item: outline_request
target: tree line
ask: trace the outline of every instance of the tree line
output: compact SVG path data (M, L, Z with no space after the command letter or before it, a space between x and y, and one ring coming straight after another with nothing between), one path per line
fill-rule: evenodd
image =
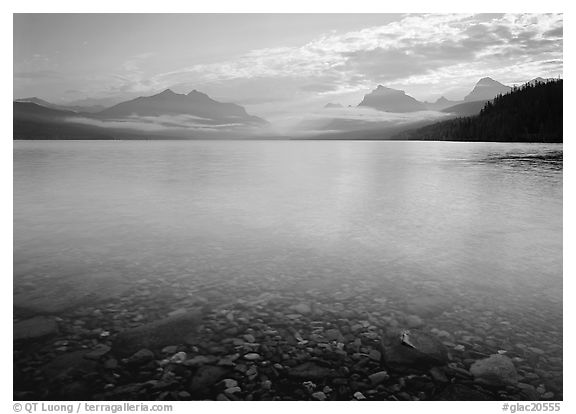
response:
M537 81L515 88L507 94L499 95L492 101L488 101L478 115L469 117L462 117L437 123L413 130L405 131L392 138L399 140L463 141L522 142L563 142L563 79L557 79L544 82Z

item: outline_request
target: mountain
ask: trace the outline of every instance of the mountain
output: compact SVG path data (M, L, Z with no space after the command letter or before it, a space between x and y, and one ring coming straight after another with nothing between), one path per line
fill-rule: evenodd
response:
M473 89L463 100L467 102L476 101L483 101L490 100L494 98L500 94L505 94L511 91L512 88L494 80L488 77L486 77L479 80Z
M94 113L99 112L105 109L105 107L98 105L85 106L77 105L60 105L52 103L36 97L31 97L29 98L20 98L15 100L14 102L25 103L33 103L42 107L60 110L67 111L71 111L79 113Z
M343 108L343 106L339 103L328 103L323 107L326 108Z
M187 94L178 94L169 89L153 96L143 97L120 103L97 114L101 118L116 119L136 116L141 117L152 117L185 115L193 118L199 124L213 125L230 124L257 125L266 124L265 120L248 114L242 106L231 103L222 103L214 100L204 93L194 90Z
M404 131L391 139L407 140L458 141L517 142L563 142L563 80L551 80L547 83L537 82L533 84L528 83L504 95L498 96L492 101L487 101L479 114L475 116L454 119L433 124L414 130Z
M435 110L441 110L458 104L462 102L460 101L453 101L449 100L443 96L442 96L432 103L428 102L424 102L424 103L428 109Z
M402 113L420 111L427 109L425 104L408 95L406 95L404 91L385 87L379 84L378 87L370 93L364 96L363 101L357 106L367 106L381 111Z
M91 125L72 122L81 118L80 114L70 111L64 111L45 107L32 102L13 102L13 139L29 139L40 140L51 139L49 140L84 139L98 140L105 139L114 139L111 131Z
M480 101L474 101L461 103L447 108L442 109L441 112L448 113L458 116L470 116L479 114L482 109L488 101L484 100Z

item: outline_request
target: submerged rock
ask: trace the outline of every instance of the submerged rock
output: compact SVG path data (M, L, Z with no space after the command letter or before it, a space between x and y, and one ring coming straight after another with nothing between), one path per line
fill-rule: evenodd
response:
M147 349L141 349L126 360L126 364L131 365L141 365L151 361L154 360L155 356L153 352Z
M289 376L298 378L307 379L320 379L333 376L333 370L329 368L320 366L312 362L306 362L290 369L288 373Z
M391 369L397 371L402 371L407 369L418 370L427 370L432 367L445 365L448 361L448 355L445 346L437 339L433 336L417 330L412 330L402 337L404 341L399 340L388 346L384 345L384 360L386 365Z
M13 341L36 339L53 335L58 334L58 327L56 321L52 318L41 316L36 317L15 323L13 327Z
M193 396L196 393L198 393L210 387L218 382L222 379L228 374L229 370L223 367L210 365L205 365L200 367L192 379L190 386L190 390Z
M89 352L84 355L85 358L93 360L98 360L108 353L111 349L110 347L104 344L99 344Z
M504 355L498 354L494 354L487 358L476 361L470 368L470 371L476 381L483 384L496 386L515 385L518 381L518 375L514 365L511 359Z
M63 278L60 282L56 283L52 280L40 280L24 292L13 295L14 314L28 316L40 314L57 314L76 307L96 303L120 296L130 288L129 284L123 282L115 275L107 273L93 274L88 277L79 278L75 275Z
M484 392L469 386L460 384L450 384L442 391L434 397L434 400L439 401L489 401L494 400L494 397Z
M188 336L195 333L200 322L202 314L198 309L187 313L169 317L134 328L121 332L117 337L113 344L113 352L119 355L130 355L140 349L147 348L152 350L159 349L169 345L184 343Z
M301 314L305 315L311 313L312 309L311 309L310 305L309 305L305 303L300 303L290 307L289 309Z

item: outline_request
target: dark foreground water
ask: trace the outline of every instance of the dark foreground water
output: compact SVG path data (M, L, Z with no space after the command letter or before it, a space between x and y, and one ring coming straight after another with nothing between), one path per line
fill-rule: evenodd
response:
M562 145L476 143L368 142L14 142L14 244L15 398L192 399L323 399L361 399L358 392L368 399L473 399L474 392L495 398L562 399ZM142 340L142 348L156 348L142 361L124 360L132 345L114 345L121 332L191 310L201 312L191 336L153 343ZM386 361L386 344L393 345L404 328L429 337L449 353L441 376L430 374L430 366L392 369L393 361ZM517 376L504 384L482 384L468 374L472 363L493 354L505 355L514 364ZM241 390L223 391L233 383L222 384L222 378L236 381ZM385 370L389 377L379 382L368 376ZM319 367L332 371L308 372Z

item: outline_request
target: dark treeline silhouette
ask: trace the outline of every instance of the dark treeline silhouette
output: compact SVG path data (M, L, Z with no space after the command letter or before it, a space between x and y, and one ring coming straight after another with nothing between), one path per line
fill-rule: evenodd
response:
M559 79L546 82L533 82L517 88L504 95L499 95L492 101L487 102L479 115L454 119L440 122L417 129L402 132L391 139L398 140L462 141L524 142L563 142L563 81Z

